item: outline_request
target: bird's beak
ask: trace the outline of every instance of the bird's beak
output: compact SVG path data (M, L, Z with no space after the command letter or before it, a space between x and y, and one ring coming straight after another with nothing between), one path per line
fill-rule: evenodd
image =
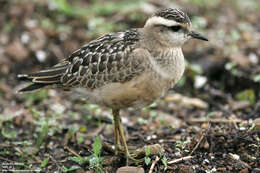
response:
M189 34L190 37L191 35L191 37L205 41L208 41L208 39L204 36L197 32L193 31L192 30Z

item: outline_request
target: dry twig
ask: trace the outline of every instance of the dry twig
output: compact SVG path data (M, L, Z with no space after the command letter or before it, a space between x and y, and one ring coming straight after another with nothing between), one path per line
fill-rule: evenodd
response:
M206 135L207 134L203 134L196 145L193 149L189 155L191 156L198 147L199 146L201 142L204 138Z
M198 142L189 155L191 156L194 152L199 146L202 141L207 134L209 129L210 129L210 123L208 123L208 126L206 127L208 127L206 132L204 133L203 134L200 138Z
M157 156L156 157L154 161L153 161L149 171L149 173L152 173L156 163L161 159Z
M72 149L67 146L65 146L65 150L66 148L69 152L78 157L82 157L78 154Z
M243 122L243 120L237 119L233 120L223 119L216 119L200 118L192 118L188 121L191 123L203 123L207 122L212 123L239 123Z
M194 157L192 156L188 156L184 157L170 161L167 162L167 164L173 164L178 163L183 161L188 160Z

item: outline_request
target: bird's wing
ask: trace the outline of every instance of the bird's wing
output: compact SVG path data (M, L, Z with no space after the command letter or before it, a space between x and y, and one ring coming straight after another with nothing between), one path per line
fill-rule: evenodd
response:
M109 34L92 41L75 52L65 61L70 61L71 65L67 70L65 74L61 78L61 83L65 86L78 87L85 87L91 89L97 88L102 86L107 83L114 82L125 82L129 80L133 77L140 73L143 69L137 59L136 60L130 55L136 48L137 44L139 40L139 35L137 29L132 29L124 32L120 32Z
M107 83L116 82L120 82L122 83L130 80L137 75L144 71L144 67L142 66L141 59L133 56L134 52L138 47L140 37L137 29L132 29L122 32L112 33L101 37L94 40L79 49L73 53L71 55L69 58L65 59L60 63L49 69L45 70L35 73L27 75L23 75L19 76L31 79L33 83L37 84L37 89L40 83L45 86L50 85L67 88L74 87L83 87L93 89L103 86Z

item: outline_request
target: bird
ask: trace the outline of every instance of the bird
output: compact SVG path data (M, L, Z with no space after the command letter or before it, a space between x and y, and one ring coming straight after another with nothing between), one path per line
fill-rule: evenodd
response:
M114 122L114 136L115 154L118 154L120 147L123 148L127 161L132 158L129 152L121 120L120 110L130 107L139 109L150 105L157 99L164 96L168 90L174 86L179 81L183 74L185 69L185 62L182 47L186 42L192 38L208 41L206 37L199 33L193 30L191 21L187 14L180 9L172 8L168 8L159 10L149 17L142 28L134 28L119 32L110 33L91 41L72 53L72 54L55 65L47 69L32 73L18 75L18 78L29 80L33 83L21 89L17 92L27 92L45 88L69 90L80 88L84 90L84 96L89 103L111 108Z

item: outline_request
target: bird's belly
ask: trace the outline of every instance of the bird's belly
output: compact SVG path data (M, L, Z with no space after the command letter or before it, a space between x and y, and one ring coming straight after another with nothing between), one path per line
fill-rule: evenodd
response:
M167 81L155 78L153 76L145 74L141 74L143 75L137 77L130 81L125 83L114 83L106 84L105 86L95 90L91 93L96 97L92 97L91 101L97 104L112 108L113 109L118 109L130 107L137 108L141 108L149 105L166 93L171 86L172 81Z

